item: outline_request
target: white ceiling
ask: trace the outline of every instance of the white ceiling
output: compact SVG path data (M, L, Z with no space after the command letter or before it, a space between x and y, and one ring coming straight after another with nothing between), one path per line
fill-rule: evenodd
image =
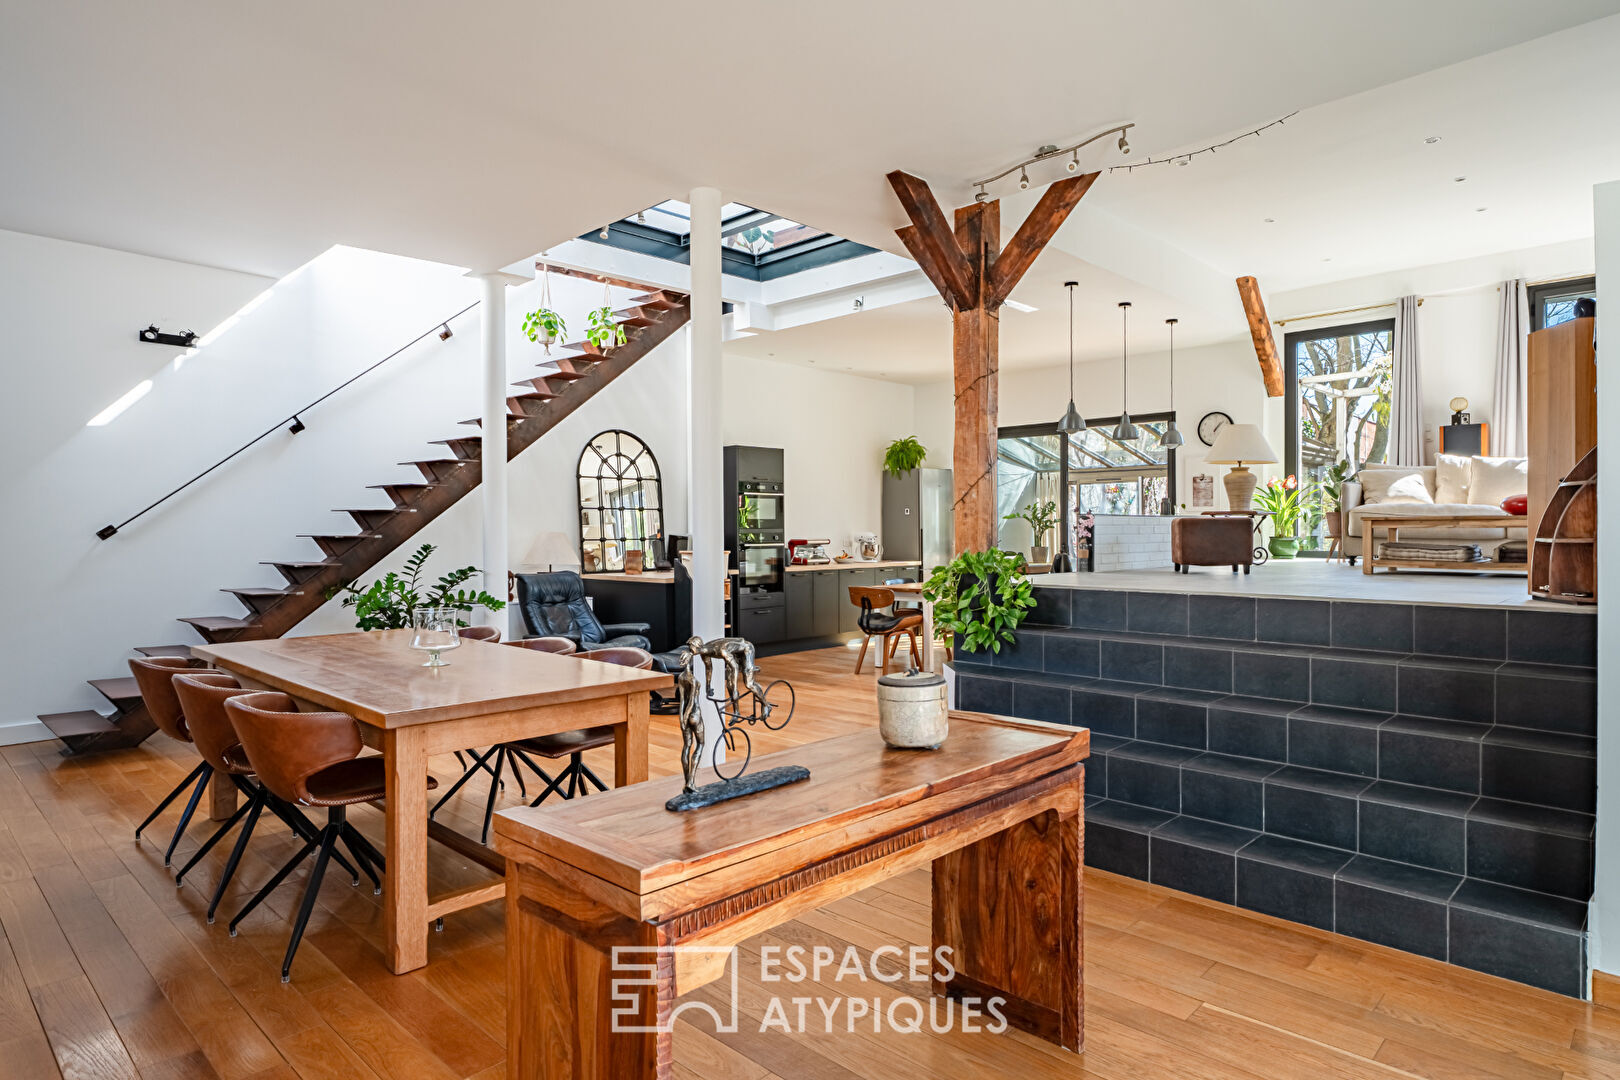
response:
M1008 164L1041 143L1068 140L1114 122L1134 119L1136 152L1167 151L1620 11L1620 0L1374 0L1332 5L1276 0L1015 1L994 6L953 0L925 5L843 0L798 5L719 0L696 4L491 1L455 6L418 0L290 0L270 6L155 0L131 3L8 4L0 37L0 137L5 148L0 227L276 275L336 242L478 268L493 268L698 185L892 251L900 213L882 175L900 166L932 180L946 202L966 196L965 181ZM1232 238L1200 220L1238 202L1203 164L1177 171L1179 215L1136 204L1161 177L1111 197L1118 175L1090 195L1215 251ZM1453 130L1441 153L1470 149L1485 130L1516 139L1520 157L1542 156L1553 128L1577 125L1546 116L1518 129L1492 86L1468 94L1478 127ZM1551 87L1582 85L1579 65L1560 62L1538 74ZM1338 258L1355 234L1308 238ZM1428 133L1426 115L1400 125L1403 139ZM1277 202L1279 221L1293 221L1309 204ZM1612 123L1613 112L1594 111L1587 124ZM1243 237L1237 216L1222 228Z

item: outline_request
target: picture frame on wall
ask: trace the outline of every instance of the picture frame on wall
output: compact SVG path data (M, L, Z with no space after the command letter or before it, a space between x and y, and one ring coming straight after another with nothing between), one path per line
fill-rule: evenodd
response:
M1191 479L1191 506L1195 508L1213 508L1215 504L1214 497L1214 477L1203 474L1198 474Z

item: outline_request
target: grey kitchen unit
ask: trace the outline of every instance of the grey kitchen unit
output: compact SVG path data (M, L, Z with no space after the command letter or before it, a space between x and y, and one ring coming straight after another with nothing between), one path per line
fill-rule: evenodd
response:
M858 632L859 608L850 602L848 590L851 586L880 586L889 579L919 580L920 564L898 565L886 560L881 565L833 565L790 568L785 574L779 609L774 604L755 614L746 610L739 611L738 634L753 641L760 656L836 645Z

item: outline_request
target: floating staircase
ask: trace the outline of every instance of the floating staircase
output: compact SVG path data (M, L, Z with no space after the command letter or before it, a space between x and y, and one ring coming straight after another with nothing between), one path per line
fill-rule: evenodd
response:
M269 563L285 578L286 586L226 588L247 611L239 615L182 617L207 643L280 637L319 608L336 589L357 579L480 484L482 442L477 435L462 435L436 442L453 456L402 463L420 472L420 478L372 486L388 498L388 507L347 509L360 531L350 535L306 535L324 554L320 559ZM690 315L689 298L677 292L659 289L633 298L630 307L615 313L626 331L626 343L605 351L585 341L562 346L560 355L546 358L539 374L514 385L518 392L508 399L508 458L515 457L686 324ZM41 715L37 718L63 742L66 755L137 745L155 729L130 678L91 681L114 706L111 714L90 710ZM190 655L188 645L143 646L135 651L147 656Z
M1093 744L1086 770L1086 862L1091 866L1575 996L1584 992L1586 903L1592 893L1596 723L1595 618L1579 612L1071 589L1036 589L1038 606L1014 646L997 655L957 653L958 707L1089 727Z

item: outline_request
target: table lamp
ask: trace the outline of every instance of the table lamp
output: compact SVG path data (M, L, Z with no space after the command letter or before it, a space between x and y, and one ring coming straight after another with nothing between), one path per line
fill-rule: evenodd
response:
M543 567L549 571L556 566L577 567L581 562L580 553L568 536L558 531L540 532L526 552L522 564L532 572L537 572Z
M1230 511L1251 511L1253 493L1257 485L1257 477L1248 470L1247 464L1272 464L1279 460L1257 425L1231 423L1222 427L1205 460L1212 464L1227 464L1235 466L1223 478Z

